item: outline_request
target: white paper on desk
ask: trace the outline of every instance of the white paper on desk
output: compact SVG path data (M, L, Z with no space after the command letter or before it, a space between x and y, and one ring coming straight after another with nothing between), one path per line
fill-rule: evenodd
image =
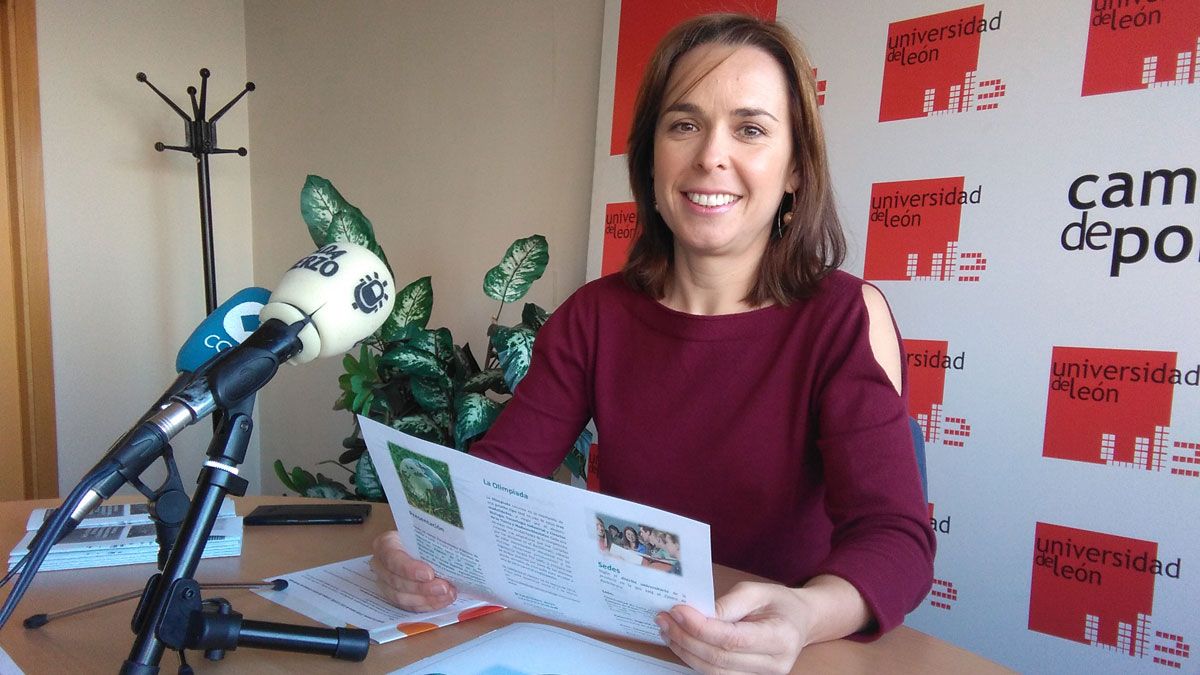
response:
M540 624L515 623L391 673L390 675L426 675L434 673L452 673L456 675L533 675L544 673L591 675L595 673L620 673L626 675L669 675L695 672L688 668L627 650L560 628Z
M288 587L282 591L254 590L261 596L332 627L350 626L367 630L373 642L383 643L480 616L503 608L460 592L455 602L445 608L425 613L408 612L391 605L377 591L375 572L369 566L370 555L348 560L278 576L288 581Z
M403 545L463 591L527 613L663 645L653 617L677 604L689 604L708 616L715 615L709 525L658 509L521 473L405 434L361 416L358 422L389 501ZM606 525L646 527L677 535L681 550L677 564L651 567L645 556L613 545L609 551L600 550L596 524L598 518Z

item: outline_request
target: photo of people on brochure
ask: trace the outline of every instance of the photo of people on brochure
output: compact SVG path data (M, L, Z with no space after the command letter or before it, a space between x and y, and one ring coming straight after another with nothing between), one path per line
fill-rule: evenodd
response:
M408 504L455 527L462 528L462 520L452 483L449 468L445 463L411 451L394 443L388 443Z
M637 523L596 512L594 526L598 547L602 555L629 563L682 576L680 541L677 534L659 529L647 524Z

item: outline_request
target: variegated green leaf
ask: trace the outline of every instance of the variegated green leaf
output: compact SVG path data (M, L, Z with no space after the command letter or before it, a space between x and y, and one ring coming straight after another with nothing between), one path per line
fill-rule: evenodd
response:
M548 312L539 306L533 303L525 303L522 313L522 324L536 333L549 318Z
M442 443L448 442L452 436L452 418L449 408L432 411L429 416L442 432L445 439Z
M527 372L530 364L535 334L528 329L521 327L510 328L504 327L498 327L492 338L492 344L496 351L499 362L504 372L504 381L510 391L514 391Z
M399 369L406 374L416 377L436 377L445 375L442 364L438 360L436 356L425 350L405 345L387 350L381 360L385 363Z
M328 229L326 243L341 242L347 242L357 244L369 248L375 243L374 234L370 223L357 208L351 207L334 215Z
M427 411L434 411L448 408L450 404L450 395L451 383L444 375L440 378L413 378L410 384L413 395L418 404Z
M586 468L587 460L593 436L590 430L585 428L575 442L564 460L564 464L571 473L577 477L582 479L586 479Z
M335 499L347 499L351 496L345 486L338 483L325 483L312 486L303 492L304 497L312 498Z
M475 374L467 378L462 385L462 389L467 392L478 393L504 386L504 373L502 369L489 369Z
M381 335L385 341L394 342L409 338L414 328L425 328L430 318L433 302L433 291L430 276L425 276L409 284L397 294L392 312L381 328Z
M465 344L461 346L455 346L453 360L455 371L458 377L467 377L481 371L478 363L471 352L469 344Z
M394 420L391 424L392 428L414 436L440 444L444 444L447 440L442 429L427 415L410 415Z
M368 453L363 453L358 459L354 473L355 479L354 483L357 496L374 501L384 501L384 492L376 469Z
M452 335L448 329L444 327L432 330L413 331L407 341L408 346L425 351L436 357L439 362L446 366L450 365L453 359L454 347Z
M533 283L542 276L548 263L548 245L544 237L539 234L515 241L507 250L500 263L486 273L483 285L484 291L488 297L505 302L513 302L523 297Z
M300 196L300 210L314 244L320 247L329 241L329 230L335 215L344 210L349 204L329 181L319 176L308 175Z
M465 450L468 442L481 435L490 427L498 415L503 405L481 394L473 393L467 393L458 399L456 406L456 420L454 432L455 442L455 447L460 450Z

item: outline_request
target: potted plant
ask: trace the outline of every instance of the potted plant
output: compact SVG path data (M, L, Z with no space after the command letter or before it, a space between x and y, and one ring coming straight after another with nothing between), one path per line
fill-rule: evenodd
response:
M504 307L523 298L534 282L542 276L549 259L547 242L542 235L534 235L513 241L497 265L484 274L483 293L500 303L488 329L487 351L481 366L468 344L456 345L448 328L428 329L434 299L431 278L426 276L411 282L397 293L393 311L380 329L361 343L357 356L348 353L342 361L346 372L338 378L341 392L333 407L370 418L417 437L465 451L489 429L528 370L535 336L549 314L534 303L525 303L519 323L510 326L499 323ZM336 458L319 462L339 467L348 474L343 482L319 472L314 474L298 466L288 471L279 459L274 462L275 473L287 489L303 496L381 501L386 499L356 421L352 433L343 441L344 451ZM309 175L301 192L301 214L317 247L336 241L348 241L368 247L387 263L386 256L377 243L371 223L361 211L346 200L327 179ZM584 477L586 454L592 436L585 429L563 463L575 476Z

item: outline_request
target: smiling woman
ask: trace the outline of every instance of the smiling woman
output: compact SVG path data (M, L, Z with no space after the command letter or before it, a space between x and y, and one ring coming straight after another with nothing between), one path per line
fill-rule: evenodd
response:
M777 24L739 15L711 15L690 20L668 33L651 60L635 110L629 145L629 172L641 227L624 272L591 282L574 293L541 328L528 374L493 427L472 449L472 455L543 476L558 463L590 417L604 443L598 479L607 493L692 517L711 525L714 561L772 579L772 583L741 583L717 601L717 617L706 617L682 604L656 617L664 638L683 661L703 672L787 672L805 645L855 634L869 639L899 624L930 590L934 546L908 424L907 387L900 344L886 301L877 289L837 269L846 248L832 200L812 72L792 34ZM441 606L454 598L454 588L397 546L395 538L379 539L375 564L388 597L403 607ZM674 570L680 561L679 541L647 531L657 564Z
M796 192L799 181L793 162L785 79L779 64L762 49L705 44L681 57L667 87L666 106L655 133L653 174L655 207L673 235L676 273L692 279L704 275L712 257L734 260L747 279L755 272L766 249L782 194ZM687 311L674 296L665 298L666 305Z

